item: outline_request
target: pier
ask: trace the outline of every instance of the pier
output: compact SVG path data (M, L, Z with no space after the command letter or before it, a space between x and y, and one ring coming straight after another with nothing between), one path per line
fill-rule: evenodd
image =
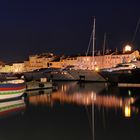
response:
M140 83L118 83L118 87L135 87L133 88L137 87L140 87Z
M26 82L26 90L28 91L35 90L46 89L53 88L53 86L52 82L44 82L36 81L32 81L30 82Z

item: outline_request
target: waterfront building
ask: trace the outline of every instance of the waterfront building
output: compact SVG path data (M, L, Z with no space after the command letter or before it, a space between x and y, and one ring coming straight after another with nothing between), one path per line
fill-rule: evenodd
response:
M0 68L0 72L4 73L8 73L12 72L12 64L8 65L10 64L6 65L5 65Z
M16 73L20 73L25 71L25 68L24 63L20 62L16 63L7 64L0 68L0 72L7 73L12 73L10 72Z
M12 68L12 72L17 73L21 73L25 71L25 64L22 62L18 62L20 63L13 63Z
M52 54L50 55L39 55L29 56L29 60L28 61L24 61L25 67L25 69L26 71L30 71L43 68L64 68L68 66L72 66L70 65L74 66L77 65L77 57L71 57L61 58Z
M53 61L56 57L54 54L50 53L42 53L44 54L36 55L29 56L29 60L28 61L24 61L25 66L25 70L28 71L30 71L43 68L48 68L48 62L49 62Z
M30 71L43 68L64 68L68 66L73 66L78 69L91 69L91 68L93 65L95 69L96 68L100 69L113 67L120 63L127 62L129 62L139 57L139 51L135 50L137 51L119 52L118 51L112 52L107 52L107 54L103 55L99 55L99 53L95 54L95 56L80 56L68 57L62 58L52 55L54 54L48 55L37 55L31 56L29 57L29 61L25 61L24 63L26 72L27 71Z
M78 61L78 57L76 56L72 57L67 57L63 59L61 59L61 64L62 62L63 67L72 66L76 66Z
M52 62L47 62L48 69L49 68L63 68L63 62L59 61L50 61Z
M113 52L108 54L102 55L97 55L93 57L94 56L81 56L77 57L77 67L81 68L90 69L93 64L95 68L103 69L104 68L108 68L115 67L117 64L125 62L130 62L135 59L138 58L139 58L139 51L135 50L137 51L126 52L122 53L117 52Z

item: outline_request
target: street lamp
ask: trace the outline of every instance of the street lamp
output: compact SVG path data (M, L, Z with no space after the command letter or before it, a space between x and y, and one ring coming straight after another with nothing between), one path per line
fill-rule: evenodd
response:
M132 47L130 45L126 45L124 48L124 52L128 52L132 51Z

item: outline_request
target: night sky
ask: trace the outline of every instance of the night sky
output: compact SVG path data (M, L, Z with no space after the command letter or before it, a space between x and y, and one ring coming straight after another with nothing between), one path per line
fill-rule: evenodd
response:
M103 39L105 31L107 35L107 47L111 49L115 49L116 48L121 49L123 44L126 42L131 42L133 37L136 26L140 17L140 2L137 0L87 0L5 0L0 2L0 49L1 47L0 56L0 60L7 62L24 60L28 58L29 55L33 54L37 54L45 52L52 52L59 55L62 54L67 54L67 55L84 53L87 50L93 24L93 17L96 16L96 49L102 49ZM140 43L140 30L138 30L134 41L134 45L135 49L139 49Z

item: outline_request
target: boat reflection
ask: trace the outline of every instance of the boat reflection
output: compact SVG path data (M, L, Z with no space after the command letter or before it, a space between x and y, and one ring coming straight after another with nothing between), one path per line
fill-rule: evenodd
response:
M50 89L37 90L26 91L26 94L29 96L31 96L43 94L46 93L44 94L48 93L46 94L51 94L53 90L52 88L48 88Z
M90 106L93 104L98 108L103 107L109 109L114 108L116 111L116 109L120 109L122 110L125 117L131 117L132 112L138 112L138 108L132 105L136 101L136 97L132 97L128 96L128 97L117 96L113 94L101 94L106 90L105 87L103 88L102 89L100 84L100 89L96 84L94 85L93 83L89 84L85 84L84 86L79 85L75 83L70 83L68 84L62 84L58 86L58 91L56 91L51 94L44 94L33 96L29 96L29 103L32 104L37 105L41 104L44 105L46 104L52 107L56 102L62 104L73 104L77 105Z
M23 98L18 98L20 99L16 99L7 101L0 102L0 118L1 118L10 117L8 116L14 115L20 113L24 111L26 106Z

